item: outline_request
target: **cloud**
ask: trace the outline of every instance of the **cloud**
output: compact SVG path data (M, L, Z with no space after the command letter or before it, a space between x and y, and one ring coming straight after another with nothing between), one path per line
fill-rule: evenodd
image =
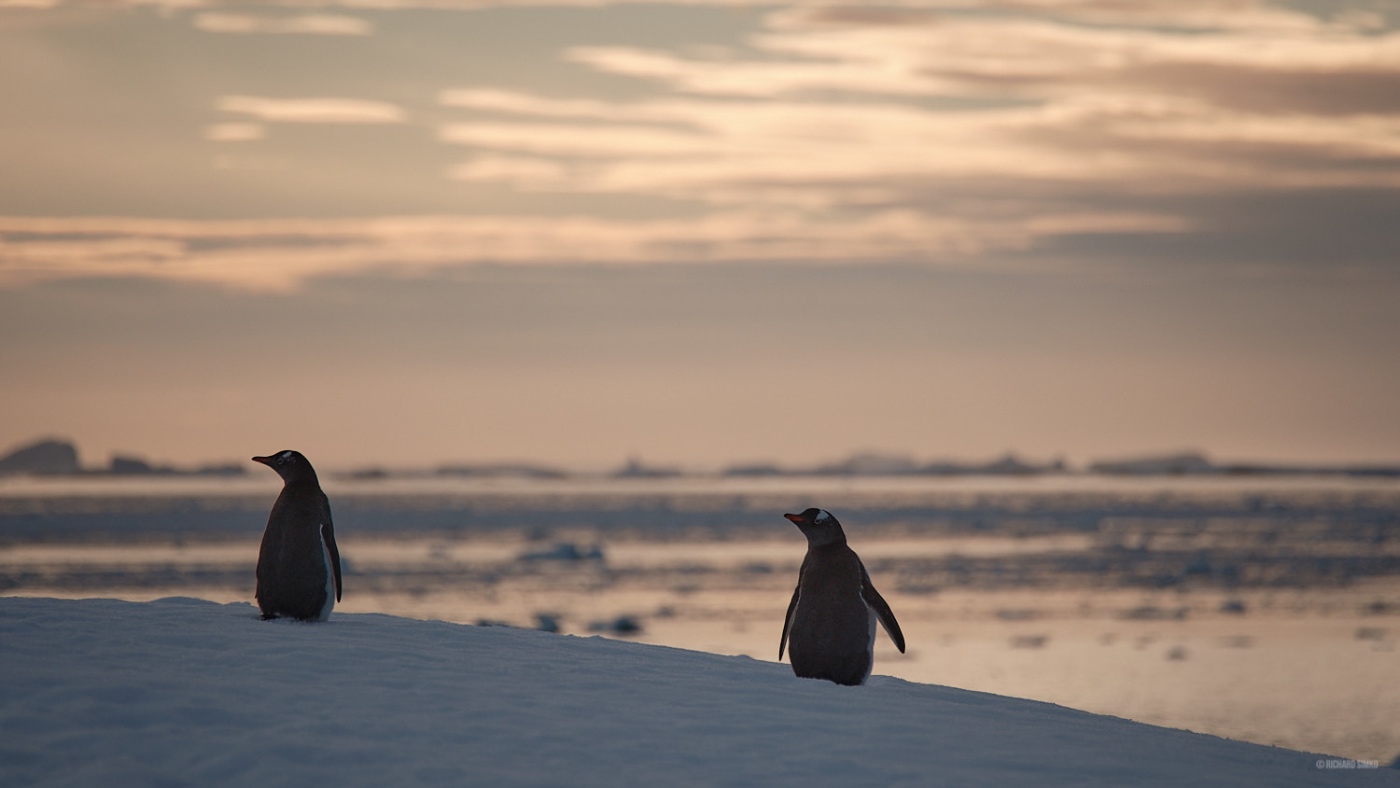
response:
M597 100L548 98L498 89L452 89L440 92L439 101L445 106L463 108L481 112L490 112L524 116L602 120L612 122L620 120L631 121L674 122L678 118L663 107L651 105L629 105Z
M837 26L893 26L936 22L949 13L973 11L980 15L995 14L1038 17L1082 24L1148 27L1196 32L1211 29L1294 30L1316 26L1315 18L1299 11L1276 7L1260 0L1140 0L1133 2L1118 2L1110 0L928 0L870 7L846 6L821 3L791 3L788 19L806 24L821 24ZM1375 16L1367 15L1365 20L1353 19L1371 25Z
M1125 94L1081 95L1036 105L949 112L896 103L860 103L776 100L765 102L681 99L608 106L565 101L557 108L538 96L453 94L454 106L507 110L523 117L449 124L441 129L441 139L480 151L477 164L457 169L453 175L466 180L509 180L527 188L668 195L680 198L714 198L723 203L744 202L744 189L779 186L802 187L821 193L854 190L857 203L874 188L891 195L912 181L932 183L985 177L1009 181L1045 180L1133 191L1135 182L1151 183L1154 191L1186 191L1229 184L1236 188L1398 185L1395 166L1355 167L1356 160L1400 164L1400 114L1368 114L1339 118L1226 111L1197 100ZM533 164L519 167L522 155ZM507 171L500 162L515 161Z
M896 260L958 265L980 254L1063 243L1070 237L1201 233L1213 224L1204 197L1337 190L1393 197L1400 181L1400 36L1375 14L1346 9L1315 15L1244 0L1114 2L1110 0L952 0L872 6L792 3L743 17L756 22L747 35L725 27L723 45L565 45L553 40L542 57L569 60L581 81L548 83L557 96L503 87L491 77L438 92L436 107L347 98L223 95L203 134L222 144L261 139L273 123L403 124L411 134L374 141L376 158L290 145L219 146L215 163L251 189L280 187L258 167L326 173L297 183L318 210L469 211L469 216L337 221L288 219L286 224L192 223L156 228L103 219L105 229L38 230L15 218L0 247L0 279L41 276L46 260L58 277L119 271L287 289L310 277L351 270L584 261L619 263ZM360 31L352 16L250 16L236 4L208 3L192 18L196 25L225 32ZM443 164L443 149L423 151L417 127L430 125L456 162ZM468 8L498 3L385 2L373 7ZM354 203L342 196L370 179L392 186ZM280 8L371 8L371 4L328 1ZM402 33L397 24L377 31L380 38ZM83 248L94 256L86 268L76 258ZM626 91L601 92L597 86L624 84Z
M315 98L279 99L232 95L222 97L218 103L218 109L224 112L250 115L265 122L377 124L405 122L405 112L394 104L367 100L336 98Z
M639 5L713 6L720 7L765 7L772 4L765 0L258 0L257 5L296 8L312 6L381 11L412 10L474 11L493 8L598 8L614 6ZM0 0L0 9L8 5L50 7L58 6L97 7L114 9L155 8L170 10L248 5L248 0ZM820 5L828 0L801 0Z
M252 123L221 123L206 127L205 138L211 141L222 142L234 142L253 141L261 139L265 136L265 127L260 124Z
M196 28L207 32L241 34L292 34L361 36L371 34L373 27L368 21L358 17L324 14L310 14L281 17L261 16L246 14L208 12L196 15L192 23Z
M896 0L868 7L855 3L834 3L830 0L789 0L780 4L767 0L260 0L254 4L243 0L0 0L0 8L95 7L105 9L154 8L166 11L203 10L226 7L235 9L251 5L301 10L309 7L386 12L408 10L461 11L470 12L496 8L577 8L590 9L638 5L726 8L789 9L806 22L833 25L892 26L907 25L958 14L1029 16L1082 25L1105 26L1137 26L1192 33L1205 30L1244 29L1259 31L1292 31L1319 28L1348 31L1376 31L1390 26L1386 15L1369 4L1350 8L1341 3L1311 5L1316 13L1279 6L1263 0L1141 0L1133 3L1120 0Z
M505 182L523 190L566 190L572 187L569 168L556 160L513 156L483 156L453 167L448 175L456 180L484 182Z
M446 142L498 149L506 149L560 156L627 157L642 158L655 157L694 156L719 152L721 142L711 135L624 124L586 125L476 122L467 124L449 124L440 129L440 138Z
M667 51L654 51L629 47L574 47L567 52L568 59L603 72L662 82L675 90L691 93L753 98L765 98L802 91L828 91L909 96L964 93L969 92L961 81L940 79L932 75L916 73L898 63L883 62L873 54L858 54L839 60L756 59L747 61L689 59Z
M1089 82L1118 90L1129 89L1152 95L1190 97L1221 107L1268 116L1282 114L1310 114L1322 116L1343 116L1355 114L1389 114L1400 112L1400 91L1395 90L1398 70L1356 68L1338 72L1323 69L1313 71L1197 63L1152 63L1126 67Z
M607 46L570 47L567 58L597 71L650 81L660 96L631 102L549 97L484 88L443 91L441 104L470 112L470 121L444 123L439 139L468 149L470 158L449 173L455 179L525 191L662 196L733 216L781 214L819 243L800 252L818 258L845 243L850 259L905 254L921 239L935 256L1031 246L1066 236L1194 233L1212 220L1192 209L1192 195L1253 194L1295 190L1396 190L1400 182L1400 34L1378 30L1375 15L1339 14L1329 19L1257 3L1085 2L923 3L871 8L794 4L770 14L745 48L697 50ZM882 250L866 245L876 226L894 244ZM804 247L785 238L773 245L795 253ZM829 225L852 233L821 233Z
M1332 24L1289 11L1266 15L1272 25L1248 13L1208 15L1219 26L1190 31L1130 26L1087 26L1040 18L1002 15L897 14L898 24L869 24L868 19L893 12L862 8L854 11L800 7L770 15L767 31L752 38L761 56L747 58L686 58L674 52L626 47L575 47L568 57L602 71L661 82L676 90L700 94L759 97L823 91L896 96L969 96L1046 99L1104 82L1125 71L1156 66L1217 66L1292 75L1323 74L1343 80L1349 73L1400 73L1400 33L1380 33Z
M675 263L915 261L937 264L961 264L960 256L993 250L1024 248L1044 238L1089 232L1174 232L1185 228L1170 217L1119 212L1042 215L1031 223L995 219L932 218L912 211L892 210L844 221L816 220L798 211L716 213L698 219L634 221L568 217L383 217L370 219L226 221L161 220L91 217L0 217L0 286L10 287L53 278L143 276L202 282L255 290L291 290L312 277L380 269L411 273L467 264L656 264Z
M769 15L767 29L750 40L755 52L703 57L631 47L575 47L567 56L596 70L659 82L674 98L609 108L572 102L549 108L541 99L470 91L445 94L452 104L515 117L447 128L443 139L504 155L554 156L591 162L534 187L659 194L731 204L763 194L782 201L800 189L813 204L859 204L875 191L896 202L911 188L964 188L970 179L990 179L1015 192L1036 181L1121 195L1280 188L1400 187L1400 92L1400 33L1377 34L1355 17L1327 20L1253 4L985 3L1034 10L1038 15L958 14L919 8L845 8L797 6ZM468 169L458 177L491 177ZM610 129L594 121L614 118Z
M1299 11L1274 6L1263 0L1139 0L1131 3L1118 0L893 0L868 9L856 3L839 4L826 0L790 0L782 6L813 9L813 17L839 23L898 24L935 12L961 12L1029 14L1093 24L1128 24L1196 30L1208 27L1235 26L1291 28L1312 18ZM727 7L773 7L771 0L261 0L258 5L303 8L310 6L385 11L419 9L472 11L487 8L518 7L576 7L591 8L640 4ZM152 7L174 9L247 5L246 0L0 0L0 6L58 6ZM1374 26L1379 15L1371 9L1331 9L1334 24L1342 26Z

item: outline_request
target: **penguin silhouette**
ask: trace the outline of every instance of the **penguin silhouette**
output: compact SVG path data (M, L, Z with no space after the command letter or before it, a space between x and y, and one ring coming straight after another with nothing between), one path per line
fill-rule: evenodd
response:
M270 456L252 457L253 461L268 465L284 480L284 486L272 508L261 544L256 573L256 598L264 620L285 616L306 621L325 621L341 595L341 568L328 499L319 486L318 478L310 462L299 452L287 450Z
M877 618L901 653L905 652L905 641L897 621L888 605L875 588L859 557L848 545L843 529L835 517L825 510L810 507L800 514L784 514L785 518L797 525L808 540L808 547L787 612L779 648L779 661L788 643L792 668L798 677L826 679L842 685L861 685L869 678L873 665L873 648Z

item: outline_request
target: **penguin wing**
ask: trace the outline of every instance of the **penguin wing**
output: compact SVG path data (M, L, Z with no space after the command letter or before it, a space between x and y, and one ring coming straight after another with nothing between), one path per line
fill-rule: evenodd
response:
M328 499L324 501L326 517L321 529L321 537L330 556L334 578L336 598L337 603L341 600L342 590L341 567L340 557L334 536L332 521Z
M798 584L795 588L789 605L786 614L780 642L778 660L782 660L786 644L795 612L797 607L801 588L801 578L800 575Z
M905 653L905 642L902 632L894 615L887 603L875 588L866 570L862 563L861 568L862 581L861 590L862 599L875 613L879 621L901 653Z
M328 523L322 526L321 535L331 560L331 567L334 577L336 599L337 603L341 600L342 590L341 567L340 559L331 524Z

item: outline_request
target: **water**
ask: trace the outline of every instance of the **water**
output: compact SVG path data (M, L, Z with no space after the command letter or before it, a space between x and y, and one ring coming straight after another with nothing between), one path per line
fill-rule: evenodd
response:
M879 634L876 673L1024 697L1253 741L1388 763L1400 750L1400 548L1400 483L1392 479L1287 478L1129 479L1061 476L1022 478L520 480L438 478L328 481L346 573L344 601L336 610L557 629L772 660L803 550L803 538L780 514L816 505L835 512L902 624L910 649L902 656ZM0 593L143 600L175 595L250 602L258 540L278 482L253 479L8 480L0 484Z

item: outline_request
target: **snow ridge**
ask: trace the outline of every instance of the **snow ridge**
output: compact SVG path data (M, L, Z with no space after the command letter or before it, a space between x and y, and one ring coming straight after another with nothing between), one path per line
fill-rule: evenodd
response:
M1400 785L1400 771L1319 771L1320 756L1141 724L1041 703L875 676L862 688L794 678L786 665L634 643L362 614L338 614L325 624L260 620L254 607L175 598L153 602L0 598L0 781L4 786L182 784L225 785L794 785Z

